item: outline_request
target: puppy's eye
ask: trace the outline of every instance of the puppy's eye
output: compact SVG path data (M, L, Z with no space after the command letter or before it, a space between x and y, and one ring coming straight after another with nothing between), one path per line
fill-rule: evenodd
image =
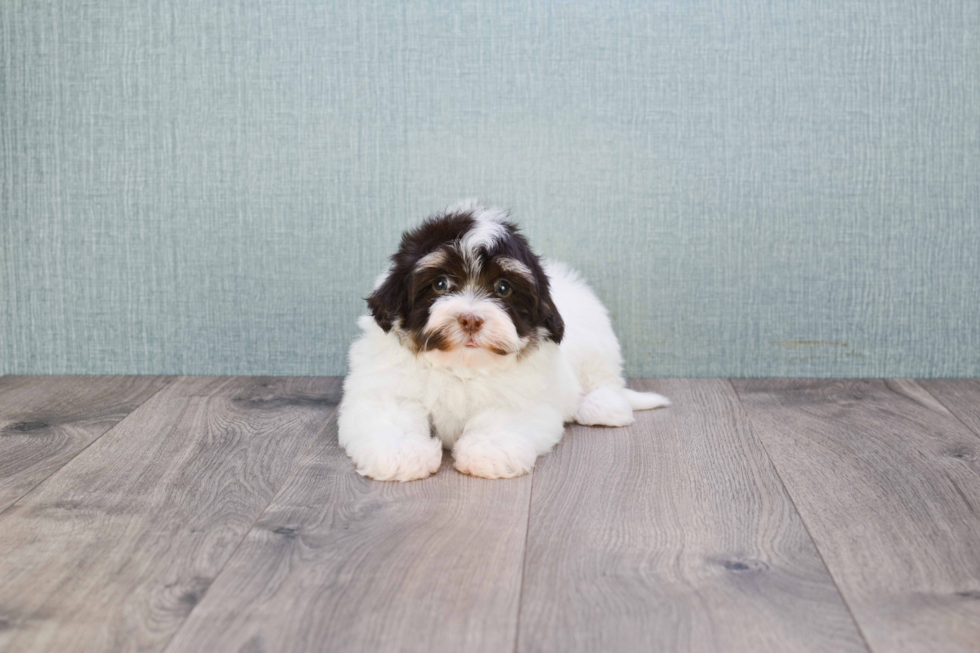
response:
M506 297L512 293L512 289L509 283L504 279L498 279L494 284L494 293L501 297Z
M435 280L433 284L433 288L436 292L441 293L448 291L450 287L450 282L448 278L443 275Z

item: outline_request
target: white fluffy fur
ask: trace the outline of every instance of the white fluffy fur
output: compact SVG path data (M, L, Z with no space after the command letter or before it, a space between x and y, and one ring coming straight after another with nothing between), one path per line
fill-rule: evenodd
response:
M458 471L486 478L516 477L531 470L538 456L549 451L562 437L565 421L593 425L623 426L633 422L633 411L670 405L662 395L627 390L622 375L622 356L606 310L584 281L562 263L548 262L544 266L550 280L552 297L566 325L560 346L547 339L525 356L492 354L481 348L462 348L449 352L428 352L417 356L401 343L395 331L386 334L369 315L358 320L364 332L350 350L350 367L339 412L339 440L361 474L380 480L407 481L426 477L439 469L443 448L451 449ZM493 306L492 300L471 295L467 306L434 305L429 321L450 324L449 317L461 310L481 310L496 339L511 342L517 335L505 312ZM495 236L494 225L478 231L480 241Z

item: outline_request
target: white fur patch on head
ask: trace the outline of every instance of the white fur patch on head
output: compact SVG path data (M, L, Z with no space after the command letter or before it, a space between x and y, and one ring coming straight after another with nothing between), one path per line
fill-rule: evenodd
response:
M508 212L497 209L488 209L477 205L470 208L474 221L474 225L462 238L460 242L461 253L472 275L479 274L479 250L488 251L492 246L509 235L509 231L503 223L508 218Z

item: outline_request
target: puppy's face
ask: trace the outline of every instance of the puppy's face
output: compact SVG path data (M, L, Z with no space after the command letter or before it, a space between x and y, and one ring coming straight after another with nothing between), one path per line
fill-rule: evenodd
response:
M548 281L540 263L514 225L506 221L506 214L473 205L428 219L416 229L405 233L389 270L367 301L375 320L386 332L395 331L404 346L438 366L477 368L493 367L528 352L543 339L561 342L564 325L549 293Z

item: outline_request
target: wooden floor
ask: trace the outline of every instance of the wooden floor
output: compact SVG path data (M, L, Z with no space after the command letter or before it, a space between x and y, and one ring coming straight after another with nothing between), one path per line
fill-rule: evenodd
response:
M570 427L562 443L529 476L501 482L461 476L446 462L436 477L403 485L360 478L335 442L339 378L3 377L0 381L0 650L7 651L673 651L980 651L980 380L635 380L631 386L663 393L675 401L670 409L639 413L636 425L623 429Z

